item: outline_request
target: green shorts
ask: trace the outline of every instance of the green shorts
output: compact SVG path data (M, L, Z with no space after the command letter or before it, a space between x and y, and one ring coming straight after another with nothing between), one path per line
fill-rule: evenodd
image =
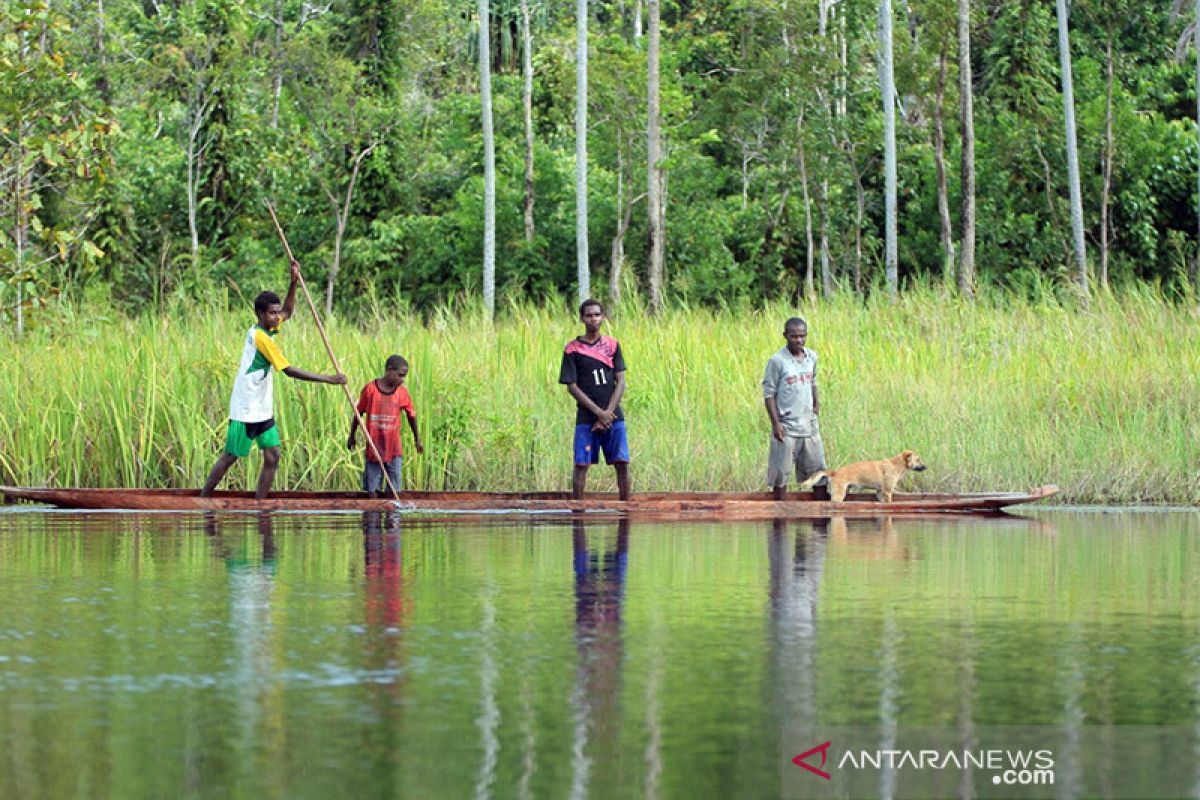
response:
M252 443L257 444L260 450L280 446L279 430L273 419L260 422L248 423L234 420L230 420L225 441L225 452L238 458L245 457L250 453Z

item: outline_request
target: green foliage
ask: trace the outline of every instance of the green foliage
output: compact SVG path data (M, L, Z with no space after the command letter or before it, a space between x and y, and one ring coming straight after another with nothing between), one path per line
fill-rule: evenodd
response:
M481 269L482 159L474 6L440 0L416 0L396 6L371 0L338 0L327 5L259 0L234 5L207 0L161 5L124 0L87 7L5 0L0 48L0 158L7 187L0 202L0 314L11 314L15 287L37 303L59 292L80 298L97 282L127 311L164 307L175 294L197 300L252 291L283 259L262 203L274 199L296 252L314 285L338 269L334 303L350 313L383 296L427 310L476 290ZM835 281L848 286L858 258L870 283L883 224L880 98L875 70L876 2L845 0L829 9L821 36L817 4L758 0L696 0L665 4L661 70L669 291L678 301L719 305L796 292L823 224ZM1071 10L1085 217L1089 240L1098 241L1108 45L1112 41L1115 69L1110 274L1120 282L1143 280L1178 287L1196 245L1194 65L1171 52L1184 27L1166 8L1139 0L1078 0ZM1057 282L1069 258L1068 207L1053 6L1022 0L977 4L972 21L980 277L1022 290ZM519 12L515 0L492 3L497 177L497 277L502 291L528 298L571 296L574 279L574 10L533 1L535 240L525 242ZM589 62L589 193L592 282L602 286L620 219L630 213L624 238L627 278L641 284L646 272L646 40L635 36L634 2L594 4ZM917 286L943 273L932 135L939 53L948 56L944 108L949 204L957 232L959 139L955 21L952 6L915 0L895 10L902 281ZM16 167L34 184L14 194ZM28 235L17 267L18 217Z
M111 170L105 149L115 127L99 99L90 93L69 48L71 26L68 17L41 2L10 2L0 5L0 216L0 316L7 316L25 304L38 305L61 288L84 277L106 253L87 234L96 190Z

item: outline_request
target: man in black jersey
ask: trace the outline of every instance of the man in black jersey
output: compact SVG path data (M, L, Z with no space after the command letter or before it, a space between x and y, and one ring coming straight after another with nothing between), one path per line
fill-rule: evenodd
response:
M588 468L599 461L599 453L603 451L606 463L614 466L620 499L629 500L630 486L628 473L629 451L623 413L619 404L625 388L625 366L620 346L616 339L599 334L605 310L599 301L588 299L580 305L580 317L586 332L568 343L564 349L559 379L577 403L574 449L573 498L582 499L586 484Z

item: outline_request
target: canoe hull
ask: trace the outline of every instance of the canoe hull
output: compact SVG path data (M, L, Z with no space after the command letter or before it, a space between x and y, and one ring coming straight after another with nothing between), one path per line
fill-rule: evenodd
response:
M369 497L362 493L317 493L280 491L261 501L247 492L220 492L203 499L196 490L31 488L0 486L0 491L10 501L23 501L81 510L177 511L275 511L308 512L397 510L432 514L513 514L586 512L670 519L712 518L721 519L812 518L942 513L993 513L1012 506L1034 502L1055 495L1059 488L1050 484L1024 493L920 494L896 494L891 502L877 502L872 494L852 494L842 503L814 499L810 493L790 493L783 501L775 501L766 493L708 492L638 493L629 501L619 501L614 494L589 494L585 500L575 502L565 493L403 492L400 500Z

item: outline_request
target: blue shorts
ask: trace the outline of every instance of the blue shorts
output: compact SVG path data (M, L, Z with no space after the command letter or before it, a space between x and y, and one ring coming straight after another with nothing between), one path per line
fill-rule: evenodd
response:
M578 466L588 466L599 462L600 451L603 450L606 464L629 463L630 457L625 424L624 420L618 420L606 431L593 431L591 423L576 424L574 442L574 463Z
M363 475L363 491L372 493L389 491L383 477L384 468L396 492L402 491L402 457L397 456L385 465L366 459Z

